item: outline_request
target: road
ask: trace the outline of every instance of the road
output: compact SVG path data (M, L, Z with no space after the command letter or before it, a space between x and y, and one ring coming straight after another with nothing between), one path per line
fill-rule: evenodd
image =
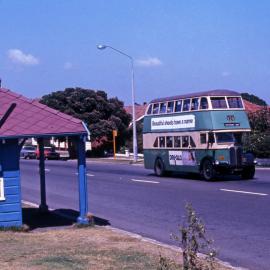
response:
M149 237L165 243L176 244L170 237L170 233L177 233L178 225L182 223L185 213L184 206L189 201L205 222L208 236L214 240L219 252L219 258L234 265L253 269L268 270L270 263L270 170L266 169L256 171L255 180L245 181L237 178L231 179L229 178L210 183L197 179L190 179L186 176L175 176L164 178L156 178L152 172L138 165L118 164L95 162L87 163L89 202L89 209L94 215L108 220L112 226ZM78 209L78 187L76 172L76 163L72 161L46 161L47 204L52 208L65 208ZM34 160L21 160L22 194L24 200L39 203L39 185L38 162Z

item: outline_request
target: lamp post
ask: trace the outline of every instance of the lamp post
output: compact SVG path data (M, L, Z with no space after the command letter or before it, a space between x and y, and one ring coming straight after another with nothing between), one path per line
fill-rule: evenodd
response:
M129 55L119 50L107 45L97 45L97 47L100 51L101 50L108 48L113 50L129 58L131 63L131 79L132 97L132 116L133 134L133 153L134 157L133 158L134 162L136 162L138 157L137 137L136 128L136 123L135 104L135 98L134 79L134 62L133 58Z

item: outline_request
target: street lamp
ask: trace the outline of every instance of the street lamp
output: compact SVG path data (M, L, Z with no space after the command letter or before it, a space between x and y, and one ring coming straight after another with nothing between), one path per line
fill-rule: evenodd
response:
M133 134L133 151L134 159L133 157L134 162L137 162L138 154L137 140L136 125L135 103L135 98L134 79L134 62L133 58L129 55L119 50L107 45L101 44L99 45L97 45L97 49L102 50L108 48L109 48L129 58L131 62L131 79L132 97L132 116Z

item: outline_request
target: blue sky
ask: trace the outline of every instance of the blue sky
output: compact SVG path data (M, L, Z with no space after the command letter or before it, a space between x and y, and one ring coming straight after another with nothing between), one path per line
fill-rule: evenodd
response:
M96 44L106 44L121 50L134 57L135 64L136 101L140 103L154 98L210 89L228 89L255 94L270 103L269 87L270 81L270 1L232 0L172 0L168 1L164 0L100 0L96 1L84 0L0 0L0 27L1 31L0 52L0 74L3 86L30 97L39 97L50 92L76 86L87 88L105 90L110 97L117 96L127 104L131 103L131 87L129 59L109 49L101 51L96 49Z

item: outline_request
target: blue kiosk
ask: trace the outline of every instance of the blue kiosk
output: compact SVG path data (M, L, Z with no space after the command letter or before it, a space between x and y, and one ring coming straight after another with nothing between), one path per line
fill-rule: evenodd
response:
M88 211L88 201L85 154L85 142L89 132L83 122L73 117L50 108L42 104L35 100L28 99L9 90L0 88L0 227L17 227L22 226L21 183L20 178L20 152L24 143L27 138L37 138L40 156L39 163L40 185L40 205L39 207L41 211L48 211L46 200L45 162L44 153L44 140L53 137L69 137L76 141L78 154L78 181L79 203L79 209L80 213L77 222L83 224L88 223L87 213Z

